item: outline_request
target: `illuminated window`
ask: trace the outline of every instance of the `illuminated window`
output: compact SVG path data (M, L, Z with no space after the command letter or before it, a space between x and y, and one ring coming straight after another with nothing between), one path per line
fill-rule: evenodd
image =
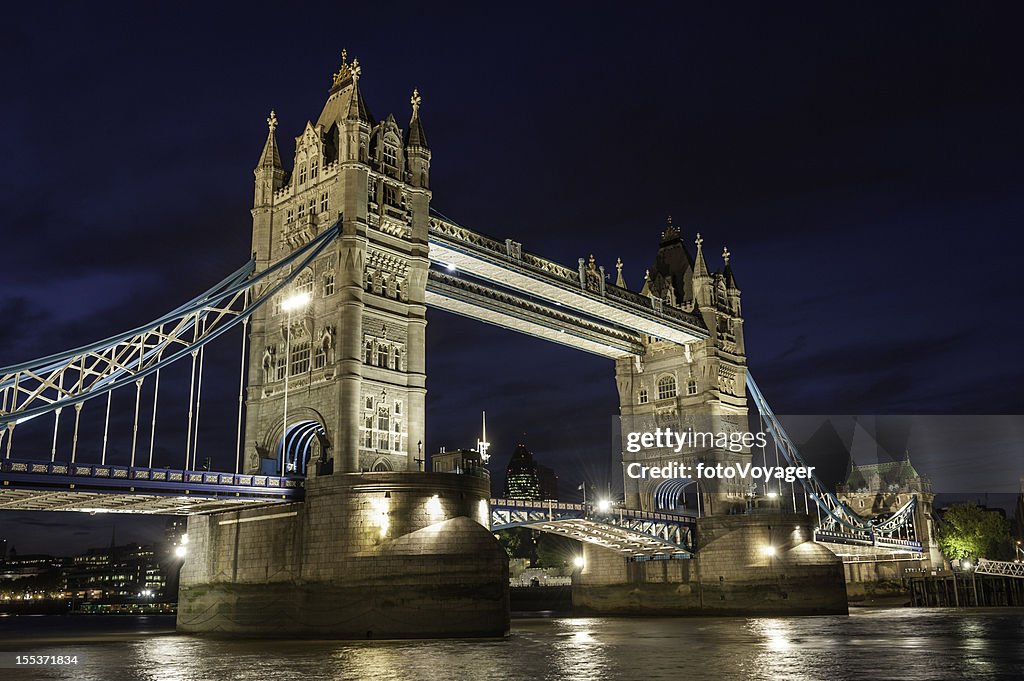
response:
M674 377L670 376L665 376L658 381L658 399L667 399L675 397L677 394L677 385Z
M313 276L308 270L300 274L295 283L295 294L304 294L312 296L313 292Z
M333 271L325 274L323 278L323 297L329 297L335 293L335 275Z
M297 342L291 345L291 375L297 375L305 373L310 370L310 361L311 349L309 341Z

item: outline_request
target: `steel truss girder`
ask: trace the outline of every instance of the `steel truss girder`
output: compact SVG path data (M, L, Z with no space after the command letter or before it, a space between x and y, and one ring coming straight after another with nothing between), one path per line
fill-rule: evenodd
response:
M975 572L981 574L1003 576L1017 578L1024 578L1024 562L1016 561L995 561L981 558L978 562Z
M212 288L169 313L141 327L90 345L28 362L0 369L0 440L19 423L43 414L72 406L141 380L160 369L187 356L247 320L255 310L284 288L334 240L339 232L340 220L304 246L260 273L254 274L255 262L251 261Z
M582 267L575 270L522 250L521 246L508 239L503 243L446 220L431 218L428 229L431 262L443 266L452 267L512 290L560 304L567 309L615 324L639 333L682 344L708 337L708 332L699 316L666 305L659 299L632 292L609 283L599 276L596 283L590 281Z
M514 290L505 289L489 282L469 277L461 273L456 274L430 269L427 284L427 302L430 306L458 314L613 359L642 354L643 342L641 334L626 328L589 318L564 307L550 305Z
M491 503L491 529L495 531L517 527L527 527L568 537L620 552L632 559L643 559L691 556L695 548L696 523L693 517L622 509L606 513L597 512L580 504L538 501L493 499Z

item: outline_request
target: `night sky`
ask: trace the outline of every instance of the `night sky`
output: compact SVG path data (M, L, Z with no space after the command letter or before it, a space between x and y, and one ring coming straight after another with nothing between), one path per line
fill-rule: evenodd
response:
M589 3L516 4L505 13L490 4L419 3L373 11L377 3L249 4L24 5L4 11L0 149L0 366L96 340L153 319L219 280L249 258L253 174L273 107L286 167L296 134L319 113L344 47L362 63L361 89L378 120L391 111L406 126L412 87L423 93L422 119L432 149L432 206L466 226L569 265L592 253L608 269L621 256L628 285L638 291L669 213L689 244L700 230L713 270L726 243L743 298L749 366L778 414L1024 414L1019 232L1024 214L1019 22L1009 3L750 4L635 5ZM428 313L428 450L474 445L483 408L499 469L522 441L573 490L584 478L601 487L615 477L610 425L617 408L612 362L433 310ZM0 530L20 551L61 553L108 541L114 522L121 540L150 538L153 519L3 513ZM209 414L202 436L217 468L233 467L232 370L210 380ZM976 481L969 491L1012 492L1022 471L1021 420L1005 421L994 476ZM174 426L167 425L160 456L177 457ZM224 365L235 367L238 349L223 349Z

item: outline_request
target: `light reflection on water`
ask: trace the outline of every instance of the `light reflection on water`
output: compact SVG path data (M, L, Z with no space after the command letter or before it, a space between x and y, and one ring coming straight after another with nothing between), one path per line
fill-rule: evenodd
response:
M1004 609L979 612L903 609L859 611L849 617L745 618L575 618L515 620L510 638L499 640L361 642L299 641L232 641L173 635L135 637L105 635L90 641L88 627L77 633L62 630L57 640L33 643L48 633L38 627L28 635L12 618L0 624L0 650L51 654L77 651L85 662L74 670L0 670L2 679L74 679L78 681L253 681L374 679L383 681L508 680L541 679L546 681L675 680L700 674L705 679L762 679L783 680L897 678L907 681L963 678L1000 680L1024 678L1024 609Z

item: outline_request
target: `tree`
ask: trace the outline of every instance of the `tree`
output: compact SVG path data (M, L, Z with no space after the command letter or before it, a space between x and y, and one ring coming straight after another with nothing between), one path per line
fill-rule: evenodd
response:
M940 546L945 556L951 560L987 558L997 560L1007 560L1012 558L1013 548L1009 522L997 512L987 511L973 503L961 503L952 506L945 510L937 533Z

